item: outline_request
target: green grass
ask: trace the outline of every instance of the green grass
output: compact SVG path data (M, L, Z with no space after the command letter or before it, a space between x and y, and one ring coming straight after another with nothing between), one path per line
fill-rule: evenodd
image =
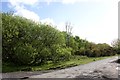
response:
M46 70L50 70L54 69L52 70L59 69L63 69L69 67L77 66L78 65L85 64L95 61L105 59L109 57L93 57L89 58L85 56L77 56L73 58L68 61L65 61L54 64L50 62L47 64L42 65L38 66L13 66L11 65L10 67L10 64L6 63L3 64L2 69L3 73L8 72L23 71L39 71ZM108 56L111 57L113 56Z

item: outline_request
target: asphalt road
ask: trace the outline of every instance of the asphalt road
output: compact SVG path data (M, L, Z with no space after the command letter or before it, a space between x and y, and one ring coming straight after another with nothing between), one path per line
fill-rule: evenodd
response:
M120 64L119 64L115 62L118 58L118 56L116 56L102 60L97 61L86 64L73 67L60 70L50 71L44 71L40 72L42 71L28 72L20 72L4 73L2 74L2 78L29 78L27 79L32 78L93 78L91 79L95 78L94 79L98 78L101 79L106 79L104 80L112 78L118 78L119 70L119 68L118 68L120 65Z

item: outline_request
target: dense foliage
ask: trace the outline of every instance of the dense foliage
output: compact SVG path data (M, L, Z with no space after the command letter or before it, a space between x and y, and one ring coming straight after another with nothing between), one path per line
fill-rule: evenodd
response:
M117 54L120 54L120 39L117 39L113 41L112 44L113 48L116 50Z
M12 14L8 13L1 13L2 15L2 46L3 58L3 62L11 62L17 65L34 65L48 63L46 62L50 61L54 63L61 61L69 60L72 56L78 55L81 56L81 55L91 57L112 56L111 55L116 55L116 50L112 47L107 44L96 44L80 38L79 36L70 36L69 39L69 43L68 45L67 35L70 35L65 32L61 32L52 26L39 23L36 23L32 21L22 17L16 16Z

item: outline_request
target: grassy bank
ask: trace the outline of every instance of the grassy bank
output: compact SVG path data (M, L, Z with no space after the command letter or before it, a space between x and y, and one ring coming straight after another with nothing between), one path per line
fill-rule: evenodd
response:
M69 67L75 66L88 63L95 61L105 59L109 57L93 57L80 56L76 56L74 57L68 61L66 61L55 63L54 64L51 62L49 62L46 64L38 66L14 66L7 63L4 63L2 67L3 73L8 72L23 71L37 71L48 70L63 69ZM108 56L110 57L112 56Z

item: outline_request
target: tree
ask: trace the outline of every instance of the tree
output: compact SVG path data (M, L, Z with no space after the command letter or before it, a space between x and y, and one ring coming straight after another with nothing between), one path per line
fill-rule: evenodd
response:
M66 30L66 34L67 32L66 37L66 44L69 48L70 38L70 37L72 33L71 34L72 28L71 23L70 22L66 22L66 26L65 24Z
M115 39L117 40L113 40L111 44L116 51L118 55L119 53L120 55L120 39Z
M56 29L52 26L39 23L39 24L25 18L18 16L14 16L10 14L6 13L2 13L2 34L2 39L3 46L2 44L3 50L3 58L2 58L4 62L12 62L17 65L33 65L45 63L50 60L55 61L60 59L61 61L61 56L65 55L64 60L70 59L69 58L69 57L71 54L71 48L66 47L65 42L66 41L63 33ZM66 54L63 54L64 53Z
M12 62L19 65L27 64L31 64L34 59L34 56L36 52L35 51L35 50L32 45L31 42L33 40L32 36L31 36L33 27L37 27L36 26L38 27L38 25L31 21L22 17L16 16L11 15L13 14L6 13L2 13L2 42L3 46L2 44L3 50L3 61L7 61Z

